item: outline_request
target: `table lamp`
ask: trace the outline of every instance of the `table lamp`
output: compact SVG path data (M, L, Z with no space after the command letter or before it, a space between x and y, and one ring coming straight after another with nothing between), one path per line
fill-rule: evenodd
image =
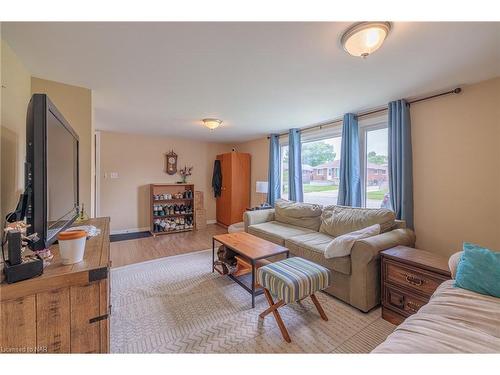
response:
M265 196L268 192L268 182L266 181L257 181L256 184L256 192L260 194L264 195L264 199L261 199L261 206L264 206L264 204L266 196Z

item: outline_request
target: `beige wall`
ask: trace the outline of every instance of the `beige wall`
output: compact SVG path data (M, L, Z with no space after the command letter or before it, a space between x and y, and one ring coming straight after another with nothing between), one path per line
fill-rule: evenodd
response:
M259 205L266 197L262 194L256 193L256 181L268 181L268 169L269 147L269 142L266 137L261 139L253 140L235 145L235 149L239 152L247 153L251 153L251 203L252 207Z
M102 131L100 135L100 216L111 216L111 230L119 231L149 228L149 183L174 183L180 180L179 174L171 176L165 173L165 154L173 149L178 155L178 167L193 166L193 174L187 181L195 185L195 189L204 192L205 204L207 211L207 220L215 220L216 215L215 206L215 200L212 193L211 183L214 161L217 154L230 151L230 146L222 144L195 141L187 139L108 132ZM110 179L110 172L118 172L118 179Z
M24 189L24 171L26 132L26 113L31 94L31 75L6 42L1 40L1 82L2 86L1 109L1 217L4 218L6 214L14 209L20 194Z
M411 106L413 156L414 160L414 186L415 228L417 236L417 247L434 251L447 255L461 249L462 241L468 241L500 250L500 78L495 79L464 87L463 93L418 103Z
M51 100L77 133L79 137L79 194L80 204L85 204L85 211L90 215L93 204L93 200L91 192L92 181L93 159L94 159L92 141L93 134L92 111L92 93L90 89L65 84L33 77L31 81L31 93L44 93L48 95Z

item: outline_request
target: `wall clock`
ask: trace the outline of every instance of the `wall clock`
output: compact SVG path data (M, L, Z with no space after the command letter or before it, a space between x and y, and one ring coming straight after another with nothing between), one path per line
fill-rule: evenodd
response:
M173 150L166 154L166 173L170 175L173 175L177 173L177 154L173 152Z

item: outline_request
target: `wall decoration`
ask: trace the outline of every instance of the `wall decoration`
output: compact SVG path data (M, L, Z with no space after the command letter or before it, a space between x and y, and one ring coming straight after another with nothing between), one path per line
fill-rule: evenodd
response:
M182 169L180 169L179 173L182 179L183 180L178 183L186 183L187 181L187 177L192 175L193 166L189 167L186 166Z
M172 150L167 154L166 155L166 173L170 175L173 175L177 173L177 159L178 157L176 153Z

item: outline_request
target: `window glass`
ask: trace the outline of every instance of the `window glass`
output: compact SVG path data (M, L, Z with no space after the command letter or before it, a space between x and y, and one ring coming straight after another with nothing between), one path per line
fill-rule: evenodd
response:
M288 148L289 150L288 145L283 145L280 149L280 156L281 164L280 162L281 174L280 172L281 178L281 182L280 186L281 190L281 198L284 199L288 199Z
M326 205L336 204L338 195L339 175L340 157L341 137L335 137L322 140L306 142L302 143L301 153L302 157L302 175L304 198L304 202Z
M365 165L366 207L373 208L391 208L390 203L388 190L388 128L381 128L383 129L369 130L366 133L366 156Z

